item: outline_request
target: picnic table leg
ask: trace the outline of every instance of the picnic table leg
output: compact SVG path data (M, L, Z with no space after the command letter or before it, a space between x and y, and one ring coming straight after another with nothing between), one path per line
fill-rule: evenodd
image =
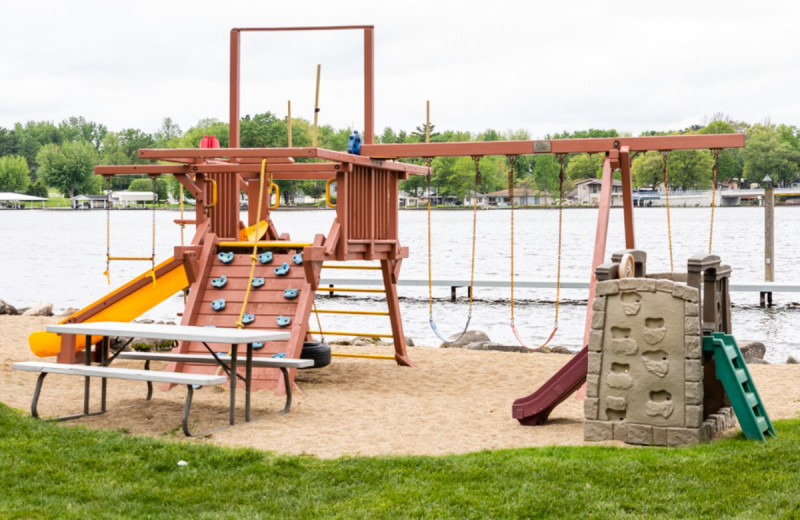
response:
M192 435L189 430L188 421L192 400L193 394L193 390L192 385L187 385L187 394L183 411L182 420L182 428L184 433L186 437L191 437Z
M84 411L84 415L89 415L90 386L90 377L85 375L84 388L84 401L83 405ZM84 364L87 366L91 365L91 335L86 335L85 339L84 358Z
M286 400L284 409L278 414L280 415L287 414L290 410L292 402L292 391L288 371L285 367L280 367L284 380L286 392Z
M250 420L251 385L252 373L252 343L248 343L247 346L246 363L245 386L245 421L249 422Z
M104 335L102 342L101 351L101 366L108 366L108 353L109 337ZM106 411L107 394L107 379L102 377L101 388L101 411L104 412Z
M147 381L147 386L148 390L146 400L149 401L152 399L153 391L153 385L151 381ZM150 370L150 361L151 360L147 359L144 366L144 370Z
M230 414L229 421L230 425L235 425L235 402L236 404L235 396L237 381L237 357L238 345L234 343L231 348L231 373L229 378L230 382Z
M39 418L38 409L38 402L40 395L43 381L47 374L47 372L41 372L37 380L35 388L32 402L31 407L31 415L35 418Z

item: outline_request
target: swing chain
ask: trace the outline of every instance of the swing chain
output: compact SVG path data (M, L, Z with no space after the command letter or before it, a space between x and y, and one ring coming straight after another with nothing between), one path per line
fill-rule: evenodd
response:
M709 238L709 255L712 251L713 230L715 206L716 190L719 162L720 149L713 149L711 150L714 161L713 168L712 190L711 211Z
M107 198L106 199L106 254L107 258L106 263L106 269L103 274L107 277L107 282L110 286L110 264L111 260L110 249L110 207L112 199L111 180L111 176L105 176Z
M511 273L510 282L510 296L511 318L510 320L512 328L515 324L514 303L514 257L514 237L515 231L514 208L514 186L515 164L517 159L517 155L508 155L507 158L509 164L508 183L511 225L510 234L510 269Z
M475 164L475 187L477 193L477 189L482 182L482 175L480 171L479 166L482 156L476 156L471 156Z
M477 217L478 191L481 183L480 162L482 158L481 156L472 156L475 166L476 173L475 176L475 188L473 210L472 248L471 255L470 283L469 290L469 302L468 319L471 319L473 306L474 280L475 257L477 228Z
M673 248L672 243L670 210L669 195L669 185L668 162L668 151L661 151L662 157L662 169L664 182L667 216L668 238L669 249L670 271L674 273Z

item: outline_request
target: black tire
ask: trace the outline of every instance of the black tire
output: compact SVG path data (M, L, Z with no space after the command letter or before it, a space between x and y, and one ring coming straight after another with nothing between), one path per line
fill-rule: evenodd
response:
M304 343L300 358L303 359L310 359L314 361L314 366L309 368L321 368L331 364L331 350L329 345L317 342L304 342Z

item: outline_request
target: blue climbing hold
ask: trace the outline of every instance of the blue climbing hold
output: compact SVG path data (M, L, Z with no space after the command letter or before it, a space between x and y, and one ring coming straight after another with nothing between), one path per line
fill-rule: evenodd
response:
M246 325L251 323L253 322L255 318L254 314L249 313L245 313L242 317L242 324Z
M361 138L357 130L354 130L352 134L349 136L348 145L348 153L353 154L360 155Z
M218 259L224 264L228 264L232 262L234 258L234 253L232 252L220 252L218 255Z
M204 327L209 328L216 328L216 325L210 324L208 325L204 325Z
M252 287L257 288L263 286L266 280L262 277L257 277L259 278L253 278L252 283Z
M302 253L298 253L298 254L293 255L292 259L295 264L298 265L302 265L303 261Z
M273 253L271 252L265 252L258 255L258 259L261 264L267 264L272 262L273 258Z
M224 298L219 298L221 299L214 300L211 302L211 306L213 310L218 312L224 309L226 304Z
M288 263L285 262L279 267L274 268L274 271L277 276L284 276L289 273L290 267Z
M216 288L222 288L226 285L227 281L227 277L224 275L217 278L212 278L211 281L211 285Z
M283 294L284 298L288 299L292 299L296 298L298 294L298 290L296 289L285 289Z
M278 316L277 321L278 326L283 327L284 327L290 324L292 318L284 316L280 315L282 316Z
M286 353L284 352L280 352L272 355L272 358L286 358Z
M253 344L252 342L252 347L254 350L258 350L264 347L264 342L254 342Z

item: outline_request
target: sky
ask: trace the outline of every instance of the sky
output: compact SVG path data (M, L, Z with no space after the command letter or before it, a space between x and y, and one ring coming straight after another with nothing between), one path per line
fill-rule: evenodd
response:
M323 25L375 25L375 131L388 127L409 131L425 122L425 102L431 101L431 120L439 130L527 130L533 139L564 130L611 128L636 135L644 130L680 129L707 122L719 112L737 121L800 124L800 38L796 31L800 3L774 0L572 1L359 1L340 2L292 0L228 1L0 1L0 127L31 120L59 121L75 115L105 124L112 131L131 127L154 133L168 115L185 130L202 118L228 119L229 30L234 27L277 27ZM332 32L246 33L242 40L242 115L270 111L284 118L291 99L293 117L313 118L316 65L321 64L320 123L363 130L363 43L360 31Z

